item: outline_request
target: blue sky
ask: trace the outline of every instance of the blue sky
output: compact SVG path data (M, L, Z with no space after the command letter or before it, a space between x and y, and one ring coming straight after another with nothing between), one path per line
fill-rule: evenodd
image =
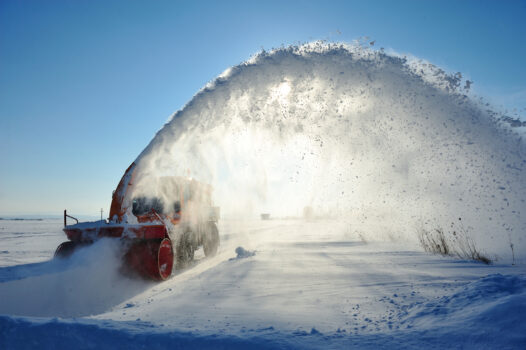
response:
M376 46L426 59L450 71L460 71L475 81L474 91L496 104L511 109L516 108L523 117L526 113L526 1L197 1L30 1L0 1L0 215L29 214L59 214L65 208L76 213L97 215L101 207L107 212L113 190L125 170L174 111L180 109L205 84L227 68L243 61L260 50L319 39L349 42L365 35L376 41Z

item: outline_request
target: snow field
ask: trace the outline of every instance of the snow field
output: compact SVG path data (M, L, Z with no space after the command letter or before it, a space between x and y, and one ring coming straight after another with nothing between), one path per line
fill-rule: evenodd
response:
M191 176L214 187L215 204L222 208L219 226L221 245L217 255L207 260L199 253L195 265L158 284L123 276L119 268L122 251L115 241L104 239L63 261L48 261L57 245L64 240L60 221L28 222L0 221L0 348L87 348L308 349L479 348L526 349L526 323L523 318L526 302L525 240L526 146L521 135L503 125L494 112L470 99L459 75L449 75L430 63L348 45L317 42L259 53L244 63L231 68L203 88L185 107L175 113L136 159L137 175L125 202L129 208L134 196L153 195L167 201L163 193L157 193L156 179L165 175ZM480 250L494 258L495 264L489 265L421 253L416 233L422 228L465 231ZM296 218L311 212L313 220L253 220L262 213L270 213L271 218ZM516 265L511 265L510 245L514 244ZM255 255L235 253L239 246Z
M519 348L526 343L526 326L522 318L526 297L526 276L524 266L496 265L491 266L429 255L399 243L368 243L350 238L345 224L332 221L304 222L296 220L224 221L219 225L223 241L217 256L207 260L200 255L197 264L162 283L154 284L106 272L108 259L102 253L112 251L112 242L104 241L71 258L67 265L57 266L52 262L32 263L1 268L0 301L1 343L10 348L27 348L29 343L44 348L55 348L55 344L109 348L117 344L135 349L146 346L159 349L179 344L184 348L316 348L341 349L353 345L362 348ZM66 302L59 306L70 287L77 292L78 303ZM238 245L255 252L254 256L238 259L235 250ZM92 265L102 265L106 268L86 267L86 256L91 256ZM79 285L79 275L91 282Z

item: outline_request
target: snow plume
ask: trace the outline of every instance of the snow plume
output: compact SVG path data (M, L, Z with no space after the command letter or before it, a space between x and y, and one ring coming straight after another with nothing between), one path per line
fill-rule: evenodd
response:
M12 267L13 271L10 275L17 276L16 269L21 269L20 279L14 279L2 280L0 284L0 314L5 314L29 316L77 317L98 314L116 305L148 288L151 284L140 279L134 279L125 277L119 272L122 264L121 259L122 247L120 241L112 239L101 239L92 245L78 250L71 257L63 259L55 259L46 262Z
M450 75L431 64L357 46L317 42L260 53L240 65L230 68L200 91L184 108L173 115L137 159L136 188L148 188L152 179L166 175L186 175L214 186L215 201L224 216L243 217L271 213L271 217L301 216L306 207L313 216L339 217L349 222L352 231L361 232L366 239L388 237L416 237L415 230L421 224L446 228L461 218L462 224L484 251L504 257L510 255L510 242L515 243L515 252L525 251L526 213L526 147L518 134L500 125L493 112L484 109L465 95L461 74Z

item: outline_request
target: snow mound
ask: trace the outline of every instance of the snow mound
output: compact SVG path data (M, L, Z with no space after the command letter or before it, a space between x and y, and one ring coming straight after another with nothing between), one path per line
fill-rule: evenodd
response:
M251 251L247 250L240 246L235 249L235 251L237 255L235 259L240 259L254 256L255 255L255 251Z
M142 322L129 323L119 322L107 322L103 324L86 321L76 322L54 319L50 320L15 318L0 316L0 345L4 349L65 349L69 348L84 349L146 349L166 349L170 348L185 349L244 349L267 350L281 348L295 348L291 346L280 346L280 342L256 337L247 339L235 336L227 336L219 334L205 335L199 335L188 332L163 332L156 329L154 325Z
M526 344L526 323L523 318L526 313L526 275L512 275L492 274L470 283L466 285L454 294L442 297L437 300L418 305L411 309L405 322L420 329L435 329L439 326L443 333L458 333L469 334L473 337L483 337L490 338L494 337L494 332L498 329L501 345L503 340L511 345ZM491 338L486 341L491 342Z

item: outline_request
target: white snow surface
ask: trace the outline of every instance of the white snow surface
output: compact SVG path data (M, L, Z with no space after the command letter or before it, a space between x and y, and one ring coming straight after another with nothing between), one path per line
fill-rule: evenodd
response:
M516 266L501 264L490 265L425 254L412 245L389 242L364 242L343 223L330 220L308 222L296 220L240 221L222 220L219 226L222 242L218 255L207 259L198 251L196 264L161 283L148 282L119 274L119 240L104 240L76 253L65 261L50 261L55 246L64 239L59 220L46 220L40 224L2 221L0 229L0 349L110 348L291 349L402 348L406 349L439 348L477 349L481 348L522 349L526 344L526 270L524 265ZM235 253L238 246L256 254L244 257ZM33 256L34 247L41 247L39 259Z
M134 195L157 195L155 179L165 175L189 176L214 186L214 203L222 209L219 224L221 243L217 256L208 259L198 250L195 264L162 283L151 283L122 273L121 258L124 252L119 240L103 239L63 260L50 260L57 245L65 239L60 220L28 221L0 220L0 349L115 349L182 349L364 349L392 348L526 349L526 219L526 144L519 134L502 123L493 111L470 98L459 75L450 75L426 62L344 44L309 43L260 53L240 65L230 68L196 94L185 107L173 115L136 160L135 180L124 202L129 205ZM443 229L451 240L461 235L495 263L491 265L422 253L416 233ZM269 213L272 220L256 220L261 213ZM309 221L298 220L304 212Z

